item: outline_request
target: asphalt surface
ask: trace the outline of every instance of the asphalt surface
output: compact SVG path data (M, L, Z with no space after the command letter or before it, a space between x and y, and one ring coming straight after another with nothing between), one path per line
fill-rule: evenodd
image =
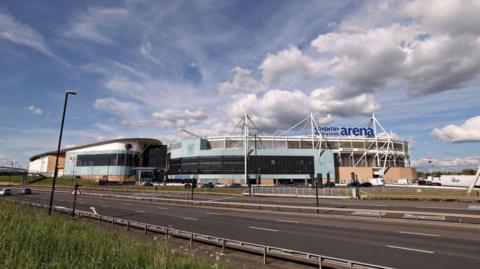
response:
M361 209L390 210L411 211L424 212L451 213L480 215L480 203L470 202L452 202L420 201L384 200L368 200L346 199L329 199L323 198L319 200L319 206L323 207L346 208ZM298 206L315 206L317 201L313 198L300 198L278 197L263 197L255 196L255 197L236 195L225 195L217 194L213 195L209 194L194 193L194 200L211 201L217 201L246 203L265 204L272 204ZM184 192L128 192L92 190L86 190L83 192L103 193L138 196L141 197L153 197L179 199L190 199L190 193Z
M382 221L353 217L317 216L234 210L228 209L193 207L168 204L113 200L84 196L79 196L77 202L78 209L90 211L92 206L100 214L165 226L170 226L174 228L253 243L263 244L341 258L399 268L479 268L480 260L480 226L470 227L429 223L418 223L407 221ZM8 199L26 200L48 204L49 192L37 192L31 195L12 195ZM56 194L55 205L71 208L72 203L72 195Z

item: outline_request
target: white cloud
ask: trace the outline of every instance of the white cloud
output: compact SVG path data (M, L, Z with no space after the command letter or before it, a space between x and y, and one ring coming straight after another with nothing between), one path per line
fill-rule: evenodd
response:
M43 115L44 113L44 111L43 110L39 108L34 106L35 105L30 105L30 106L25 108L25 110L30 112L36 115Z
M186 127L199 124L203 122L208 118L208 114L201 108L196 109L166 109L158 112L154 112L152 115L153 120L157 126L162 127Z
M327 114L326 116L318 118L317 121L318 124L321 125L325 126L330 124L333 123L334 119L334 118L331 114Z
M137 114L140 110L140 106L136 103L132 102L127 102L121 101L115 98L101 98L94 101L94 108L101 110L103 110L115 115L121 115L128 116L133 114Z
M85 40L103 44L110 44L114 42L114 34L112 30L114 28L118 29L122 27L122 23L127 19L129 14L128 10L121 8L89 8L86 13L84 13L76 17L71 23L70 28L65 34L66 37ZM121 33L116 32L116 36Z
M433 166L435 170L435 167L477 167L480 163L480 156L465 156L467 157L447 158L443 159L429 158L424 158L416 160L412 160L412 164L413 166L422 167L429 167Z
M480 142L480 116L476 116L466 120L463 124L458 125L450 124L441 128L435 128L430 134L435 138L440 139L444 141L456 143L457 142Z
M264 83L272 83L293 77L301 82L314 78L328 78L334 81L333 85L342 96L350 96L381 91L388 87L397 86L404 87L411 95L422 95L462 88L480 73L480 15L480 5L478 1L459 1L455 0L435 1L416 0L404 4L393 1L375 2L376 8L365 8L353 15L353 19L347 18L332 32L320 35L311 42L311 46L316 49L316 53L312 52L308 48L302 51L295 47L290 48L267 56L260 67Z
M278 52L274 54L268 54L260 66L262 72L263 80L267 85L279 82L285 77L296 77L298 76L303 79L307 79L314 75L322 75L325 69L322 63L316 61L302 53L297 47L290 46L292 47Z
M221 93L230 93L234 94L239 93L255 93L263 91L266 88L252 76L252 72L250 70L242 68L238 66L232 69L230 73L230 77L229 81L221 83L217 85L217 90Z
M8 40L13 43L29 47L39 52L51 57L56 58L54 54L50 50L46 44L44 39L42 35L35 30L29 26L20 22L15 20L15 18L8 14L4 14L0 12L0 37Z
M241 116L246 112L250 115L260 129L267 131L273 131L289 127L302 119L311 112L329 113L342 116L348 116L371 113L376 110L378 106L369 95L362 95L351 98L336 99L333 88L327 88L323 89L317 89L313 91L308 95L301 91L297 90L268 90L263 95L249 94L239 97L238 96L229 104L224 109L227 113L233 117L237 117ZM327 114L326 121L330 120Z

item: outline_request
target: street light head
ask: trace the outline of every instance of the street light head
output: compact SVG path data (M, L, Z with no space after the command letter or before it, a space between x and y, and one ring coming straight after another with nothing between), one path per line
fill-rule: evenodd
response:
M69 94L73 95L77 95L77 93L75 91L70 90L66 91L67 96Z

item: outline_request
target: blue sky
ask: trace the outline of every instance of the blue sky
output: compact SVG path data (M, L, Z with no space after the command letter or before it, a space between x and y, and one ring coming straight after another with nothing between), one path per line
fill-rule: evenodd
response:
M355 125L373 112L387 129L412 143L412 159L420 166L432 159L437 167L474 167L480 163L480 80L480 6L477 1L162 1L3 1L0 6L0 165L13 160L25 165L29 155L55 148L64 95L66 89L75 89L79 94L70 99L63 145L74 145L119 137L154 137L166 142L174 140L176 128L183 127L203 135L229 133L243 112L248 112L264 132L270 133L287 128L313 111L320 122L326 125Z

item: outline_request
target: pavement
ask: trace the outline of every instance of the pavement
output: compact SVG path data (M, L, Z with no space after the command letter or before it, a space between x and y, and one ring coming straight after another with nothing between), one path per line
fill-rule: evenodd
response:
M78 209L89 211L92 206L99 214L170 227L214 236L296 250L397 268L477 268L480 261L480 241L479 226L470 226L448 225L436 223L418 223L411 221L374 220L360 217L347 217L323 215L317 216L281 213L184 206L168 204L115 200L84 196L79 196L77 202ZM37 192L31 195L13 195L8 198L48 204L49 192ZM57 194L53 205L71 207L73 198L65 194ZM246 198L227 196L206 197L198 196L196 198L233 200ZM361 201L360 205L354 202L353 206L376 206L369 201ZM468 210L464 204L457 204L453 210ZM323 203L352 203L352 200L344 201L334 200ZM412 203L404 206L413 207L417 204L425 207L425 203ZM265 197L267 202L280 202L274 198ZM438 208L427 208L441 210L442 204L436 203ZM289 204L302 202L288 199Z

